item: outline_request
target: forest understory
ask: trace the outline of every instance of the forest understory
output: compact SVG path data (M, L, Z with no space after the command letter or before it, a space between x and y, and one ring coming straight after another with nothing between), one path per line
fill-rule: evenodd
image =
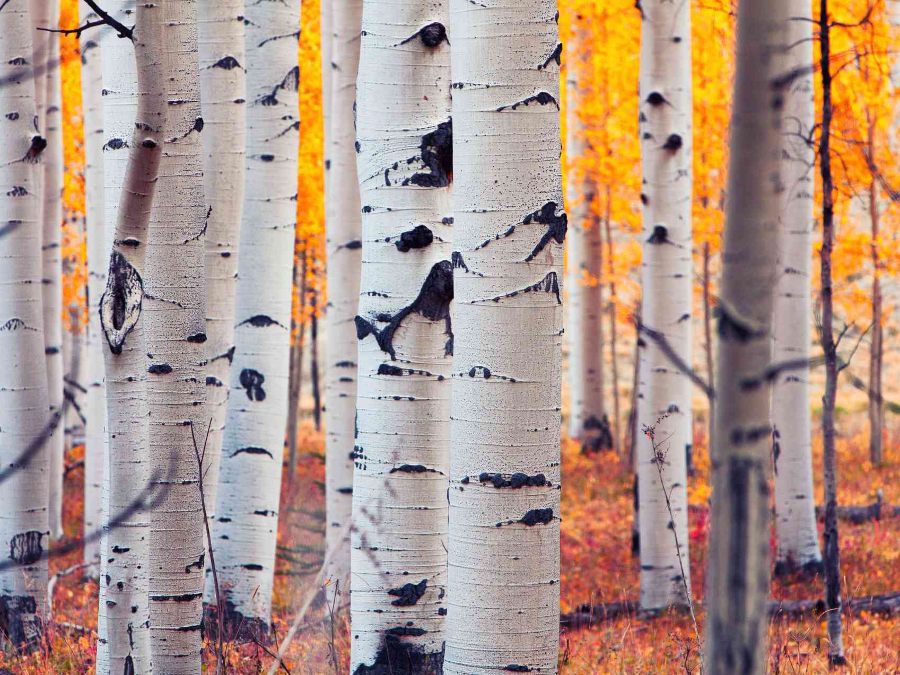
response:
M563 480L561 609L564 615L588 605L616 608L616 603L635 602L639 594L638 559L631 555L632 473L613 451L585 455L576 443L563 439ZM226 673L243 674L266 673L274 662L273 655L316 585L324 554L324 438L309 421L301 427L301 454L293 481L284 476L278 539L278 561L273 608L274 633L270 644L225 644ZM845 603L864 596L896 593L900 588L900 520L889 506L900 505L900 465L895 460L874 468L869 461L863 412L844 412L838 416L840 469L839 498L842 507L874 504L880 489L883 501L882 518L861 523L841 519L840 535ZM81 564L82 446L75 446L68 458L64 510L65 536L51 547L50 564L54 584L52 619L43 648L27 657L0 652L0 668L17 675L92 672L95 657L98 583L84 576ZM697 641L689 614L675 611L652 618L629 613L612 618L595 617L589 627L561 629L560 672L573 675L597 673L699 673ZM350 655L348 607L330 607L314 602L305 614L285 656L282 673L318 675L348 672ZM893 616L845 609L846 673L880 675L900 672L900 604L897 600ZM800 619L773 618L769 624L768 673L828 673L826 617L815 611ZM689 478L691 574L700 630L704 630L702 606L708 530L709 465L703 416L695 424L695 473ZM774 601L813 600L821 598L821 577L799 574L773 579L771 597ZM216 643L205 637L205 672L215 672ZM815 476L821 475L821 443L814 444ZM900 434L894 433L886 447L900 444ZM817 485L817 504L823 498Z

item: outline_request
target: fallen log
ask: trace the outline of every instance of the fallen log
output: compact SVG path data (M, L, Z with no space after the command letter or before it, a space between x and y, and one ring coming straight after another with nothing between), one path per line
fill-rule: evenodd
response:
M591 605L586 604L569 613L563 613L560 619L561 627L571 630L584 628L623 616L641 615L638 601L625 601ZM882 595L861 596L844 600L842 609L845 613L862 612L892 616L900 615L900 591ZM795 619L807 616L821 616L827 611L823 599L814 600L792 600L768 601L768 615L774 619ZM648 618L660 613L648 613Z

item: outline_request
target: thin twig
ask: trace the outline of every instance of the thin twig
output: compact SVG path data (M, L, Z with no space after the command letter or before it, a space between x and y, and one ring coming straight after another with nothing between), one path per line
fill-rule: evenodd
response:
M127 27L114 18L104 10L98 6L95 0L84 0L87 5L96 13L101 20L115 30L120 38L126 38L133 41L133 30Z
M93 21L89 21L82 25L75 28L65 29L58 29L42 27L38 27L37 30L53 33L57 33L67 35L73 34L77 37L80 37L81 33L91 28L100 26L107 25L107 21L101 19Z
M83 562L63 569L52 576L49 581L47 589L48 609L48 620L52 620L53 608L53 600L55 588L59 580L63 577L83 569L93 566L94 562Z

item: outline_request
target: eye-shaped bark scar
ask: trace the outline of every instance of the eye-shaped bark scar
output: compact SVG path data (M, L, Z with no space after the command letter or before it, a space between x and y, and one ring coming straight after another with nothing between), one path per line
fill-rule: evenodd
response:
M112 354L120 354L127 336L134 328L140 317L144 292L142 279L137 271L122 254L114 250L111 255L106 288L100 300L100 318L103 331Z
M433 242L434 238L433 232L426 225L418 225L411 230L401 233L399 240L394 244L399 252L408 252L413 249L418 249L427 247Z
M567 232L567 214L563 212L557 215L557 204L551 201L546 203L542 208L527 216L523 220L523 224L530 224L534 222L547 226L547 230L532 251L526 258L526 262L533 260L545 247L552 240L559 244L564 242Z
M43 533L35 530L30 530L14 535L10 540L10 547L9 558L20 565L31 565L37 562L42 558L44 550L42 544Z
M420 38L424 46L432 49L437 47L443 42L449 43L445 26L438 22L434 22L423 27L412 35L400 42L397 46L406 44L418 38Z
M451 262L444 260L433 265L417 297L411 304L397 312L393 317L383 316L388 325L379 330L372 322L360 316L355 317L357 337L360 341L369 335L374 335L381 350L389 354L393 360L397 358L392 340L397 329L409 315L416 313L431 321L445 321L446 334L452 336L450 312L450 303L453 298L453 283Z
M501 106L496 109L497 113L507 110L517 110L520 106L527 107L533 103L537 103L542 106L552 104L560 111L560 106L556 98L548 92L544 91L538 93L521 100L508 105Z
M240 374L239 379L241 385L246 391L248 399L252 401L263 401L266 397L266 393L262 385L265 380L265 376L261 373L253 369L243 369Z
M277 97L278 92L281 90L293 92L297 92L299 88L299 66L294 66L284 77L281 82L275 85L271 92L258 98L254 103L265 106L274 106L280 103Z
M439 123L435 130L423 136L420 147L421 160L428 173L418 172L403 180L402 185L414 185L426 188L440 188L447 187L452 181L453 146L452 141L452 120ZM387 169L384 175L387 181Z

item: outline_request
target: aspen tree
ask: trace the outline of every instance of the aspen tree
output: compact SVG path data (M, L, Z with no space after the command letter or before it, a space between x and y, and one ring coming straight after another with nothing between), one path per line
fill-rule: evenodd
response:
M199 37L202 117L204 121L203 146L205 193L209 209L207 220L205 266L207 289L206 331L207 335L207 402L211 421L203 457L203 483L210 524L212 529L218 484L220 460L229 390L231 355L234 343L235 292L239 233L244 194L244 154L245 144L246 76L244 52L244 0L202 0L199 4Z
M216 562L229 620L236 631L253 639L267 639L270 622L282 461L287 414L294 237L296 212L299 119L298 114L299 69L298 65L299 3L257 3L246 6L246 40L247 98L246 125L245 196L241 226L235 318L234 353L215 524Z
M209 420L205 404L206 308L204 261L208 209L204 200L201 134L204 124L201 114L196 0L164 0L160 4L166 23L160 46L164 53L167 110L164 143L147 242L144 306L146 313L148 436L148 456L159 495L150 513L148 548L151 663L154 671L174 675L198 673L200 669L202 602L205 562L204 525L201 507L201 484L197 457L202 451Z
M742 1L738 8L736 73L732 114L726 219L718 325L719 342L716 383L712 515L706 597L707 617L705 670L710 674L763 673L765 669L770 523L768 484L770 424L770 386L766 373L771 361L771 322L777 267L778 223L783 186L779 175L781 147L780 122L786 89L793 76L784 74L782 58L788 15L782 0Z
M693 277L691 213L692 177L691 42L690 3L647 0L641 4L640 127L642 163L643 244L641 320L644 324L639 341L639 376L636 457L638 479L642 609L654 609L687 604L688 575L687 457L692 445L692 383L659 342L663 340L684 364L692 361L692 303Z
M33 30L27 0L8 0L0 8L0 135L0 250L0 355L0 484L3 505L0 509L0 549L12 564L0 571L0 630L12 643L32 650L37 647L46 610L48 574L47 554L49 530L48 511L48 456L45 441L49 426L47 384L42 323L40 194L36 188L42 167L37 161L47 144L36 128L36 93L32 49Z
M45 351L47 366L49 407L51 415L63 415L63 356L61 232L62 224L63 141L62 134L59 33L48 31L38 31L47 35L42 38L46 50L44 83L45 87L45 99L44 120L42 130L47 141L47 147L43 154L44 161L42 221L43 227L42 259L43 271L42 281ZM62 500L65 451L65 425L62 419L49 438L49 511L51 536L55 538L62 535ZM41 28L57 29L59 20L59 0L45 0L47 23L40 24Z
M811 414L809 391L809 365L812 321L811 268L815 151L809 141L815 122L812 61L813 57L813 37L811 4L802 0L792 0L788 11L786 69L801 73L784 89L784 118L781 131L781 169L784 187L779 237L779 261L773 320L774 345L773 358L775 363L794 363L798 365L779 373L773 383L772 409L776 539L777 543L775 574L786 573L797 568L820 569L822 560L818 541L812 473Z
M470 675L510 670L556 673L559 629L560 377L562 248L568 221L561 209L558 68L562 46L558 40L555 3L531 0L488 6L463 0L451 0L454 154L454 294L447 636L444 672Z
M570 405L569 434L591 449L612 446L609 423L606 417L603 396L603 297L601 280L603 260L601 222L593 210L597 187L588 167L590 144L586 138L588 129L583 119L590 86L589 18L576 11L570 18L570 39L565 42L566 68L566 150L567 160L566 191L566 209L572 223L566 243L568 304L566 311L568 320Z
M447 573L447 505L452 348L450 305L453 296L451 255L452 229L450 186L452 175L452 126L450 118L450 47L446 27L450 15L447 1L427 5L411 0L384 5L376 0L364 1L356 111L358 170L362 208L362 280L356 331L360 342L351 557L352 671L356 674L382 672L440 672L444 651Z
M161 3L139 3L132 42L112 36L103 42L101 57L103 68L105 133L104 156L106 241L111 245L105 288L97 309L102 333L108 415L108 442L104 475L104 506L106 511L103 531L98 630L97 669L99 673L150 672L149 615L149 513L133 501L148 488L148 413L146 385L146 261L150 213L158 176L166 112L164 51L166 12ZM130 4L123 2L110 7L112 17L126 25L135 15Z
M103 526L102 491L104 467L108 454L106 391L103 346L105 341L100 323L99 302L105 287L109 253L104 224L104 193L103 150L104 140L102 97L103 84L100 41L101 35L82 34L80 45L82 65L82 105L84 124L85 164L85 195L88 284L88 321L85 352L86 396L84 507L84 535L95 533ZM99 563L99 539L85 536L84 561L90 563ZM79 4L80 25L99 18L82 0Z
M362 0L333 0L332 5L332 36L331 43L333 70L331 93L328 158L330 165L327 181L326 236L328 303L325 312L327 342L325 396L326 456L326 549L335 550L328 573L338 590L348 582L350 569L350 541L343 532L351 517L352 502L354 427L357 386L357 343L354 321L358 308L361 259L361 220L355 146L355 95L359 59Z

